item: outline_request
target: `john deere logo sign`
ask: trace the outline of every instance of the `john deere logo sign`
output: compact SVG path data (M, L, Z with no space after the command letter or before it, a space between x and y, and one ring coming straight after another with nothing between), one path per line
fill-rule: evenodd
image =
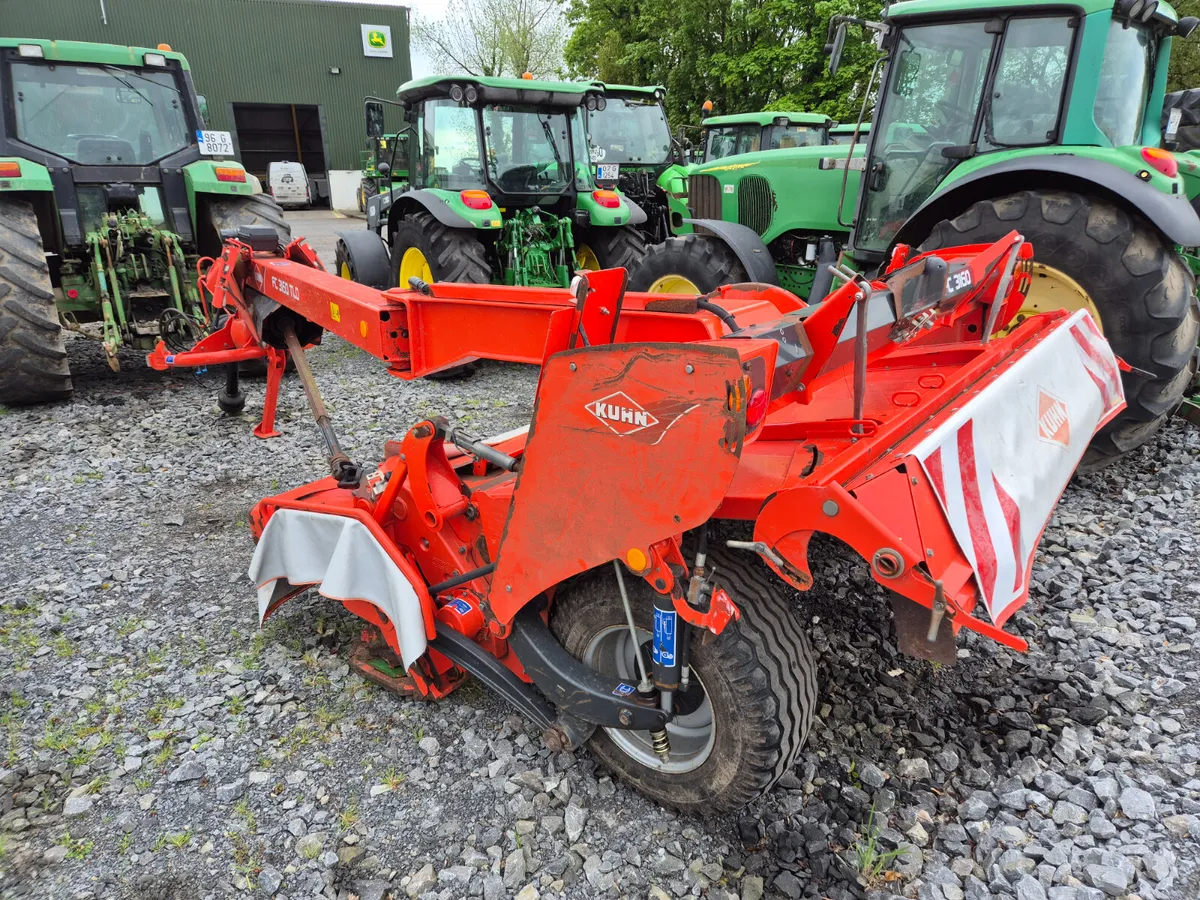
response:
M391 26L362 24L361 28L363 52L366 57L393 58L391 32Z

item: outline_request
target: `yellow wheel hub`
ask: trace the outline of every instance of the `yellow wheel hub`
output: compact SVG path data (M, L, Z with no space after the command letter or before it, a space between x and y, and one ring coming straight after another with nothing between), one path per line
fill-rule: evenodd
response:
M1024 303L1007 327L999 331L1000 336L1009 333L1029 317L1047 311L1061 309L1073 312L1083 309L1089 312L1103 333L1103 325L1099 311L1086 290L1075 280L1060 270L1035 261L1032 265L1032 280Z
M578 268L587 271L598 271L601 267L598 258L590 246L581 243L576 248L576 259Z
M399 277L399 286L407 288L411 277L415 276L425 282L430 284L434 281L428 261L419 248L415 247L410 247L405 250L400 262Z
M648 288L648 293L683 294L689 294L696 295L701 293L698 287L689 279L681 275L669 274L656 279Z
M347 262L343 261L340 266L338 275L343 279L348 280L353 280L349 266Z

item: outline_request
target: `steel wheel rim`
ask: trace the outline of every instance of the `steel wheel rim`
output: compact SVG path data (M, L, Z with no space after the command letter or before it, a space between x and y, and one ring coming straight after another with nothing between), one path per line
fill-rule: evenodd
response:
M684 276L676 274L669 274L660 277L651 284L647 292L652 293L677 294L690 294L695 295L701 293L698 287L689 279Z
M675 717L666 728L671 742L670 762L664 763L653 750L649 732L608 728L604 731L620 751L644 767L667 774L683 774L699 768L710 756L715 743L716 727L713 720L711 703L705 689L702 704L691 713ZM632 642L627 626L613 625L598 632L584 649L583 662L606 674L617 676L628 683L637 684L639 680ZM639 627L638 634L642 643L652 640L652 635ZM693 668L690 679L704 691L703 683ZM650 661L648 645L644 651L647 665Z
M590 246L580 243L576 249L576 257L578 268L587 271L595 271L601 268L598 258Z
M1000 336L1006 335L1031 316L1052 310L1064 309L1073 313L1082 309L1088 311L1103 334L1103 324L1099 310L1086 290L1075 280L1060 270L1036 261L1032 263L1032 278L1027 295L1020 308L1007 327L996 332Z
M416 276L426 283L433 283L433 278L429 264L422 251L416 247L410 247L405 250L401 260L399 276L400 287L408 287L410 278Z

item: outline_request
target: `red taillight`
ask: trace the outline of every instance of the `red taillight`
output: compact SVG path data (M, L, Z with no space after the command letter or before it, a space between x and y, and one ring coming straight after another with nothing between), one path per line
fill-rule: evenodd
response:
M460 192L460 198L463 204L469 208L476 210L487 210L493 207L492 200L487 192L482 190L464 190Z
M764 417L767 410L769 399L767 392L760 388L754 390L751 395L747 407L746 419L748 431L757 427Z
M21 170L19 162L13 161L0 162L0 178L16 178L21 176Z
M1170 152L1157 147L1145 147L1140 151L1144 161L1160 173L1173 178L1178 174L1178 162Z
M223 182L238 182L245 183L247 179L245 171L239 168L225 167L216 167L215 172L217 180Z
M78 298L79 294L78 290L72 288L65 291L68 298L73 300Z
M616 192L611 190L600 189L593 191L592 197L599 206L612 209L619 208L621 204L620 196Z

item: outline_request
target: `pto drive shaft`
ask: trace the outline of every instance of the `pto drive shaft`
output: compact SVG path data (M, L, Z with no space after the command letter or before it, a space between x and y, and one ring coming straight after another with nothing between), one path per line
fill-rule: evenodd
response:
M339 487L352 488L359 486L362 476L362 468L350 460L340 446L302 346L295 332L294 325L290 319L284 319L281 329L290 356L294 360L297 372L303 386L309 406L326 445L331 474L338 482Z

